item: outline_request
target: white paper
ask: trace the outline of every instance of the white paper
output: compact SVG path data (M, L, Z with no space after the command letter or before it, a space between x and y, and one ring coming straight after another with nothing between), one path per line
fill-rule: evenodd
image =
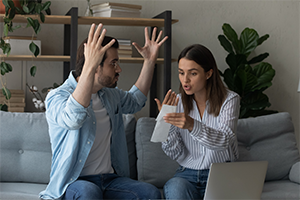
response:
M176 112L176 106L165 105L165 103L156 119L156 124L150 141L153 142L163 142L167 140L168 135L171 124L165 122L163 118L167 113L172 113Z

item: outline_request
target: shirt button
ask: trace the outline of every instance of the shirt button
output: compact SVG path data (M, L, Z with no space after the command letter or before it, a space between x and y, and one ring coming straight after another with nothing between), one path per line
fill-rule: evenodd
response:
M95 122L92 123L95 124Z
M90 144L89 140L87 143L88 144Z
M74 179L71 178L70 180L72 181Z
M23 154L25 152L22 150L17 151L20 153L18 154Z
M82 162L82 160L79 160L79 162Z

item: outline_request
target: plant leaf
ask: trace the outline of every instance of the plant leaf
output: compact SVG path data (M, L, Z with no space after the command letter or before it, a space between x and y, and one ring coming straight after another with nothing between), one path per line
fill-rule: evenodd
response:
M30 12L29 8L25 5L22 6L24 7L22 7L24 12L28 14Z
M8 2L8 0L2 0L2 2L6 8L10 8L10 6Z
M40 18L42 23L43 22L44 24L45 20L45 15L42 13L40 13Z
M241 54L238 54L236 55L232 53L230 54L226 57L226 62L229 66L233 72L234 74L238 66L243 65L247 63L246 56Z
M51 15L51 9L49 8L46 10L45 11L47 15Z
M44 3L42 7L42 11L43 9L45 11L49 9L51 5L51 3L52 2L48 1Z
M8 34L8 24L6 24L4 25L4 29L3 32L4 30L4 34L7 38Z
M229 53L234 53L233 50L232 46L229 41L228 41L224 35L219 35L218 38L220 42L221 46L223 46L224 49Z
M35 55L37 46L34 42L31 42L29 46L30 51Z
M246 28L242 31L240 39L242 46L241 53L246 55L247 58L253 50L257 47L257 41L259 38L258 34L257 33L254 29Z
M41 13L42 9L42 5L40 3L36 3L35 10L36 13L39 14Z
M34 20L30 17L28 17L27 20L30 25L34 28L35 26Z
M267 34L259 38L257 42L257 46L261 45L263 42L269 38L269 35Z
M269 56L269 53L263 53L265 54L261 54L253 58L249 61L248 60L248 64L254 64L262 61Z
M268 96L264 94L261 92L257 92L249 97L244 99L243 105L247 108L251 109L252 110L258 110L265 109L267 107L271 106Z
M2 90L2 92L6 99L9 100L11 98L11 94L10 90L5 87L3 87Z
M234 79L232 71L230 68L228 68L224 71L223 75L224 79L224 81L229 89L233 91L236 91L236 86L234 84Z
M225 23L224 23L222 27L224 35L228 38L228 40L232 42L232 46L234 47L236 53L238 54L240 53L241 45L239 40L238 39L237 33L235 31L229 24Z
M30 73L32 77L34 77L36 73L37 69L37 67L36 66L32 66L30 70Z
M0 65L1 75L5 75L6 72L6 68L5 70L3 63L5 62L1 62Z
M8 72L11 72L12 70L12 66L8 63L6 63L6 65Z
M272 85L271 80L272 82L274 75L275 77L275 71L269 63L267 63L263 62L253 67L253 71L255 74L257 78L257 84L253 85L253 90L257 90L266 89L266 87L268 87Z
M0 110L2 111L6 111L7 113L8 109L8 106L5 104L0 104Z

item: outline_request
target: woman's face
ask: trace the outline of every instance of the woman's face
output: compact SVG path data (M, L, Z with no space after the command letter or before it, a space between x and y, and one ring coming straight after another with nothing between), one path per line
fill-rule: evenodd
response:
M181 58L179 62L178 67L179 75L179 79L184 90L187 95L198 94L202 94L206 93L206 88L207 80L212 74L212 69L207 72L205 72L203 68L198 64L195 61L186 59L187 58Z

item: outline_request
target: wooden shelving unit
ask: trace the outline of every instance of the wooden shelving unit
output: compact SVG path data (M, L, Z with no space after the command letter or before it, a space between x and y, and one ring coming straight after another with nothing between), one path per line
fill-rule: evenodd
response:
M164 64L164 83L163 90L165 94L171 88L171 62L177 61L171 59L171 25L179 21L171 18L171 11L166 11L152 18L127 18L105 17L92 17L78 16L78 8L75 7L70 9L68 13L64 16L52 15L46 15L44 24L64 24L64 55L41 55L36 58L30 55L12 55L8 56L4 55L0 55L0 58L4 60L17 61L60 61L64 62L64 80L68 77L70 70L75 69L77 48L78 29L78 25L90 25L93 23L97 24L102 23L105 25L118 26L127 26L160 27L164 27L164 34L168 36L169 39L164 43L164 58L157 58L157 64ZM39 19L38 15L16 15L13 22L16 23L27 23L27 18L30 17L34 19ZM124 58L120 57L120 63L143 63L143 58L138 57ZM152 83L150 93L150 98L152 99L157 96L157 87L156 70L154 76ZM156 116L157 112L156 106L154 101L150 101L150 116L152 117ZM4 14L0 14L0 22L3 22Z

